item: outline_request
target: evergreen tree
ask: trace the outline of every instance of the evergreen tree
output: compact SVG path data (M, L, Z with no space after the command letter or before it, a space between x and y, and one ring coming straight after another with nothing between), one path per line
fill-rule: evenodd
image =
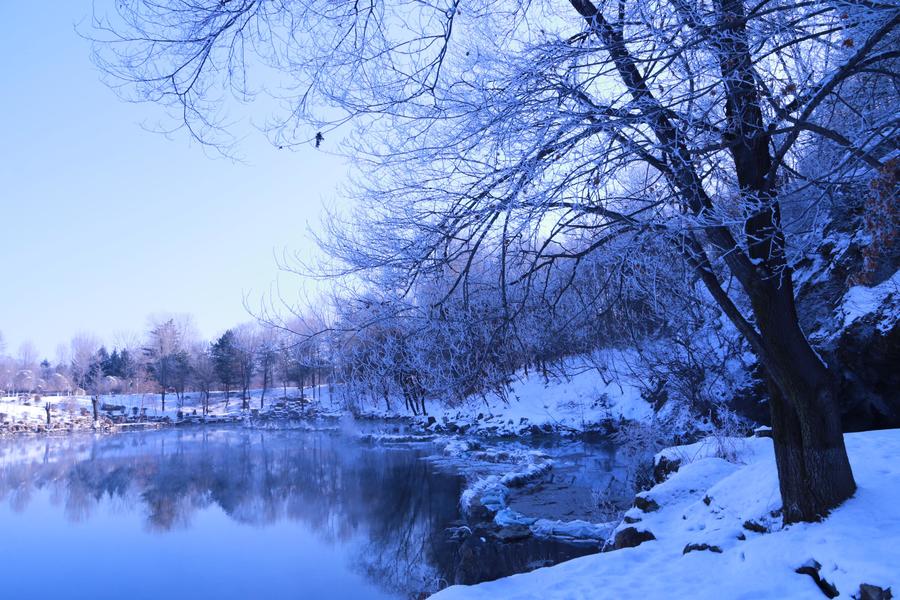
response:
M224 386L226 398L226 408L228 402L230 387L238 381L240 370L240 364L237 346L234 332L230 328L212 344L211 353L216 374Z
M84 378L85 385L89 388L95 388L100 384L103 377L107 374L105 370L104 365L108 364L109 358L108 352L102 345L91 358L86 372Z
M101 363L103 370L106 375L117 377L122 377L121 370L120 356L117 349L114 348L113 352L107 355L105 359L101 359ZM100 349L105 352L105 347Z
M184 397L184 393L190 378L191 372L192 371L188 352L184 350L180 350L171 356L171 374L172 384L176 391L179 401L179 407L183 405Z

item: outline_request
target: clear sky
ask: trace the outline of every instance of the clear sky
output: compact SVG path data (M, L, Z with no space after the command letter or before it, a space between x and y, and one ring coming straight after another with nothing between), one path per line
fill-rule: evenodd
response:
M27 339L52 361L56 346L82 330L114 343L117 333L143 331L149 313L191 312L201 335L210 336L249 317L241 304L244 293L257 300L279 275L272 253L287 250L313 251L306 228L317 225L323 203L335 201L335 187L346 172L343 160L312 148L292 152L271 147L260 132L242 143L243 163L211 158L181 135L172 139L143 129L141 123L157 123L164 113L154 105L124 103L100 81L100 75L90 60L90 44L76 34L75 25L89 17L91 0L67 0L48 3L14 2L5 7L0 33L2 136L0 140L0 324L10 355ZM299 283L293 276L280 275L282 290L295 291Z

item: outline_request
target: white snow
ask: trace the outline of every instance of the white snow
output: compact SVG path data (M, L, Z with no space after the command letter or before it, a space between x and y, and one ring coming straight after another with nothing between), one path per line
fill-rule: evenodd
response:
M566 521L543 519L538 519L530 525L531 532L538 537L551 538L573 541L586 540L601 540L608 536L615 523L592 523L581 520Z
M839 307L840 313L843 317L843 326L847 327L855 321L866 315L878 312L887 301L895 300L895 310L888 310L884 318L878 323L878 327L884 332L889 331L900 316L900 289L900 268L890 278L873 287L858 285L851 287L844 296Z
M526 376L520 372L511 382L507 399L491 394L470 397L461 405L453 407L429 406L429 415L435 417L438 425L450 422L469 427L468 432L490 436L517 435L527 434L533 426L550 427L557 433L580 433L605 421L627 420L645 422L651 421L654 417L652 405L642 398L639 388L624 381L607 383L595 368L581 365L581 359L569 359L566 370L576 374L564 378L552 377L548 380L533 370ZM367 417L388 418L409 414L401 412L388 413L381 405L366 409L362 414ZM402 401L394 401L393 406L402 406Z
M6 419L18 422L42 422L46 421L45 403L51 403L51 418L77 414L82 411L92 411L91 397L84 395L71 395L69 396L43 396L35 401L32 396L26 405L16 396L0 396L0 414L6 414ZM181 407L176 395L172 393L166 395L166 410L162 410L161 394L149 393L102 395L99 403L125 407L127 415L132 416L134 408L145 411L147 417L168 417L175 420L179 411L189 414L195 411L202 415L202 394L198 392L186 392ZM210 415L214 417L237 416L241 414L241 405L240 392L232 392L226 405L223 392L217 391L212 394L209 404ZM285 390L281 387L267 389L263 405L270 407L284 397L286 392L288 398L298 398L301 392L296 388L289 387ZM250 409L258 408L262 393L261 389L248 390ZM330 404L331 400L326 386L322 386L320 404ZM307 388L304 392L309 400L311 390Z
M843 599L857 593L862 583L900 591L900 467L900 429L846 435L846 441L858 487L858 492L821 523L802 523L783 528L772 512L781 506L771 440L758 437L726 444L714 440L666 451L666 455L687 461L676 474L642 495L657 502L661 508L648 514L633 508L628 515L641 520L633 526L651 531L657 538L639 546L580 558L551 567L469 587L456 585L435 595L435 600L525 599L566 600L606 598L627 599L686 598L821 599L825 597L810 577L794 571L812 559L821 564L820 576L837 587ZM688 544L709 544L722 552L706 550L683 551ZM742 527L747 520L770 530L760 534ZM731 451L730 460L716 456L718 447Z

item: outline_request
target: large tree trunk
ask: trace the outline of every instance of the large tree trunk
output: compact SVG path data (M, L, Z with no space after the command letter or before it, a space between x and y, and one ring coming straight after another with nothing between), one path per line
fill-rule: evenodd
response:
M774 445L785 523L818 520L853 494L856 488L844 442L834 378L811 346L800 326L795 304L791 267L786 259L784 231L781 222L777 169L770 151L769 130L761 109L762 100L754 73L754 57L749 49L744 0L715 0L721 32L714 41L726 93L727 130L723 132L723 141L728 143L742 200L751 212L743 228L751 265L738 263L733 254L725 258L749 297L758 330L757 353L768 374ZM717 244L725 254L735 249L729 244ZM721 232L713 232L713 237L722 237Z
M765 351L761 360L765 367L769 392L775 454L783 505L785 523L818 520L853 494L856 488L843 438L836 381L810 345L799 325L794 305L793 293L788 279L780 288L770 281L763 285L768 291L751 297Z

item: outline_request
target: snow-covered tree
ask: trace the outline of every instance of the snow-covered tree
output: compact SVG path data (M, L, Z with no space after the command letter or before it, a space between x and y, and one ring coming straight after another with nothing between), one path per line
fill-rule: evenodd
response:
M70 343L70 350L66 353L69 360L69 366L73 382L78 389L86 389L91 372L91 368L94 362L95 353L101 345L97 338L87 333L79 333L73 337Z
M190 328L188 319L181 319L177 320L173 317L167 318L151 318L151 326L147 336L147 342L143 349L148 374L157 382L161 395L161 409L165 410L166 393L171 388L180 389L179 398L183 391L189 369L185 347Z
M497 286L531 285L554 264L576 264L618 239L639 250L651 236L688 261L720 309L752 347L766 375L785 521L818 519L856 490L843 440L835 379L799 327L792 268L809 244L809 221L788 216L826 215L838 188L862 190L887 171L896 143L897 4L846 0L747 2L741 0L618 2L548 0L524 3L497 1L418 3L249 2L185 3L178 0L116 2L114 17L98 21L99 63L139 98L166 104L195 139L220 145L228 111L223 99L243 100L268 87L264 76L254 81L251 66L260 62L280 71L276 96L286 110L274 117L273 136L281 146L306 143L353 117L367 134L352 142L367 166L354 187L365 201L349 219L334 218L325 244L339 262L336 273L353 275L386 270L396 275L401 296L438 269L449 269L461 283L469 277L473 257L486 253L498 257ZM510 279L510 267L518 266L525 276Z

